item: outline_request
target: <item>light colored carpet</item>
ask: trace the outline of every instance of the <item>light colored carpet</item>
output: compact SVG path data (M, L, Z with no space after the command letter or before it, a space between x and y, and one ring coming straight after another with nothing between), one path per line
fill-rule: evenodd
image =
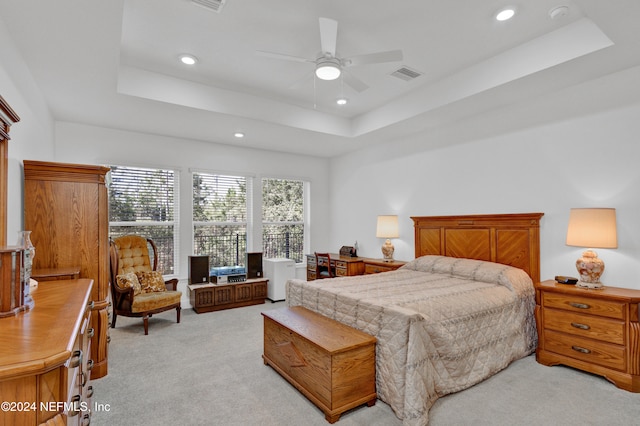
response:
M92 425L116 426L121 425L216 425L233 426L310 425L327 426L324 414L262 361L262 311L286 306L284 302L272 303L197 315L192 309L183 309L181 324L175 324L175 311L159 314L150 319L149 335L145 337L141 319L118 317L116 329L111 329L108 375L92 383L95 389L93 403L103 407L102 411L94 410ZM516 362L495 376L469 389L439 399L430 411L430 425L640 425L640 395L620 390L602 378L561 366L548 367L537 364L533 355ZM344 414L336 424L342 426L391 426L403 424L386 404L379 400L374 407L362 406Z

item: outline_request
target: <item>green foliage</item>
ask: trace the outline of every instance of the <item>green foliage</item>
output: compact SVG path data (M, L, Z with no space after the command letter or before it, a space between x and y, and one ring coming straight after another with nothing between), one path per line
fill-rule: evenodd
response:
M298 181L278 179L263 179L262 183L263 195L263 221L272 222L299 222L303 221L303 194L304 186L302 181Z

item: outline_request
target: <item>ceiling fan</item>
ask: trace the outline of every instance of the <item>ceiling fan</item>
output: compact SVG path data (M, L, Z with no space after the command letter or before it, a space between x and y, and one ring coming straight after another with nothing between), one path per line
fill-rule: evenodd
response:
M396 50L373 53L341 58L336 56L337 34L338 22L332 19L320 17L319 20L321 51L315 59L305 58L278 53L263 51L256 51L259 55L271 58L279 59L297 62L311 63L315 64L315 74L319 79L326 80L335 80L342 74L344 82L358 92L366 90L368 86L350 73L343 73L343 69L353 66L380 63L399 61L403 60L403 55L402 50Z

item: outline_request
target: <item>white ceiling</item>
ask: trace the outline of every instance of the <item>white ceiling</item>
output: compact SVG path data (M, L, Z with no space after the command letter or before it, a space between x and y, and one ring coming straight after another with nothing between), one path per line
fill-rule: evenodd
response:
M381 142L392 141L463 124L468 118L481 116L497 128L525 126L541 120L553 120L640 99L640 1L634 0L397 0L386 2L371 0L227 0L219 14L187 0L0 0L0 15L57 120L264 149L330 157ZM338 20L337 55L344 57L397 49L403 50L403 61L350 67L347 71L370 87L358 94L340 79L328 82L313 79L313 64L280 60L257 55L258 50L314 59L320 50L319 16ZM402 66L424 73L409 83L389 75ZM512 20L500 23L494 20L495 13L504 5L514 5L518 13ZM190 53L200 60L191 68L177 62L180 53ZM550 19L549 10L561 5L568 6L569 13L559 19ZM335 105L336 98L343 96L350 100L346 106ZM241 141L232 136L237 130L247 134Z

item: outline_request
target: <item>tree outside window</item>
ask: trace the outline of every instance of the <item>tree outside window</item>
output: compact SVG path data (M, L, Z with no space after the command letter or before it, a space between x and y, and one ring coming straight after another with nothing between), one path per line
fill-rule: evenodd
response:
M194 255L209 255L209 267L237 265L244 265L246 256L248 219L247 210L247 190L248 182L247 177L204 173L193 173L193 195Z
M286 258L293 259L298 263L302 262L304 247L304 182L299 180L263 178L262 183L262 192L263 196L262 213L263 237L263 258Z
M109 236L113 239L123 235L132 234L152 239L157 246L159 259L158 270L165 275L178 274L175 269L177 253L175 242L179 240L177 235L176 205L178 201L178 179L174 170L141 168L112 165L110 173L109 194Z

